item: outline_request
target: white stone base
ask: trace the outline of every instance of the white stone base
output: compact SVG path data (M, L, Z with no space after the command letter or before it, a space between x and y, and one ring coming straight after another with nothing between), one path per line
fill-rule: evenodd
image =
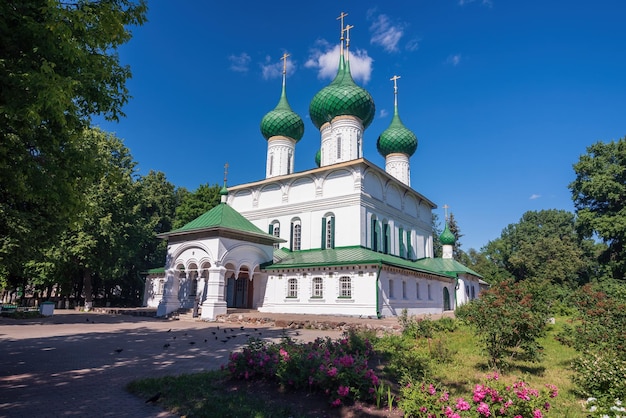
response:
M227 306L226 301L217 301L213 302L205 301L202 305L201 319L207 321L212 321L216 319L218 315L225 315L227 312Z
M159 317L164 317L168 315L173 312L176 312L179 308L179 303L175 301L171 302L166 302L165 300L161 300L158 305L157 308L157 312L156 316Z

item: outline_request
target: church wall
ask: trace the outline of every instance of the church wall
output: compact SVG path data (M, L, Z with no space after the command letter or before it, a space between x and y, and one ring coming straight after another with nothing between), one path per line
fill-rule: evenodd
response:
M452 310L454 306L454 282L450 281L446 281L434 280L427 277L421 277L414 274L408 274L402 269L384 269L381 273L380 279L382 291L381 304L381 312L383 316L400 316L405 308L410 315L437 314L443 312L443 288L446 287L449 293L449 299Z

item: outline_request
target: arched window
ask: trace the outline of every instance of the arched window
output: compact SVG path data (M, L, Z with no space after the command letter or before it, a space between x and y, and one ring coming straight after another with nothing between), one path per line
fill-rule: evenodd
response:
M385 254L389 254L390 246L390 228L388 224L387 223L383 223L383 253Z
M335 218L333 213L327 213L322 219L322 236L321 249L331 249L335 247Z
M269 170L269 174L270 176L273 175L273 167L274 157L273 152L271 155L270 153Z
M160 279L158 283L157 292L157 294L163 294L164 292L165 281L164 279Z
M379 236L380 234L378 222L376 218L376 216L372 216L371 221L371 232L370 230L371 237L371 247L372 251L379 251Z
M287 174L291 174L292 172L292 153L290 150L288 153L287 170Z
M316 277L312 279L312 297L315 298L322 298L323 296L323 279L320 277Z
M389 298L392 299L395 297L394 292L394 282L391 278L389 281L389 290L388 295L389 293Z
M297 251L301 249L301 223L300 219L296 219L292 220L291 225L291 238L290 236L291 250L293 251Z
M339 282L339 297L342 298L352 298L352 293L351 278L347 276L341 276Z
M270 223L268 233L276 237L280 237L280 224L278 220L275 220ZM279 243L274 243L273 245L275 249L278 249L280 245Z
M338 134L337 137L336 148L337 146L337 159L341 159L342 151L341 146L342 148L342 141L341 134Z
M298 282L296 278L290 278L288 281L288 288L287 297L290 298L297 298L298 294Z

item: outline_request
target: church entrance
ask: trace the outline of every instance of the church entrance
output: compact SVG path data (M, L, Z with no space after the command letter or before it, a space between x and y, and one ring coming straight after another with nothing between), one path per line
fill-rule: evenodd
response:
M249 279L248 271L242 271L236 279L234 275L229 278L227 282L226 296L227 308L251 308L252 292L252 283Z
M451 310L450 297L447 287L444 287L443 290L443 303L444 307L443 309L444 311L448 311Z

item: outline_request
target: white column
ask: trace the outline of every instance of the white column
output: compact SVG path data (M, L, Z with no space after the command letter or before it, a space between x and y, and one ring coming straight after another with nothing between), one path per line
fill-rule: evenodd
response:
M204 320L215 320L218 315L227 314L227 304L224 298L225 291L225 276L226 268L219 266L213 266L208 269L209 273L207 285L207 289L206 298L202 304L202 311L201 318Z
M355 160L362 156L362 138L363 126L361 122L354 116L345 115L336 117L329 123L324 124L320 129L321 137L321 167L347 161Z
M276 136L268 139L268 146L266 168L266 178L289 174L293 173L294 166L295 140L281 136Z
M162 298L159 302L157 309L157 317L163 317L178 310L180 306L180 303L178 299L178 293L180 282L178 277L179 271L172 269L168 269L166 272L166 276L164 285Z

